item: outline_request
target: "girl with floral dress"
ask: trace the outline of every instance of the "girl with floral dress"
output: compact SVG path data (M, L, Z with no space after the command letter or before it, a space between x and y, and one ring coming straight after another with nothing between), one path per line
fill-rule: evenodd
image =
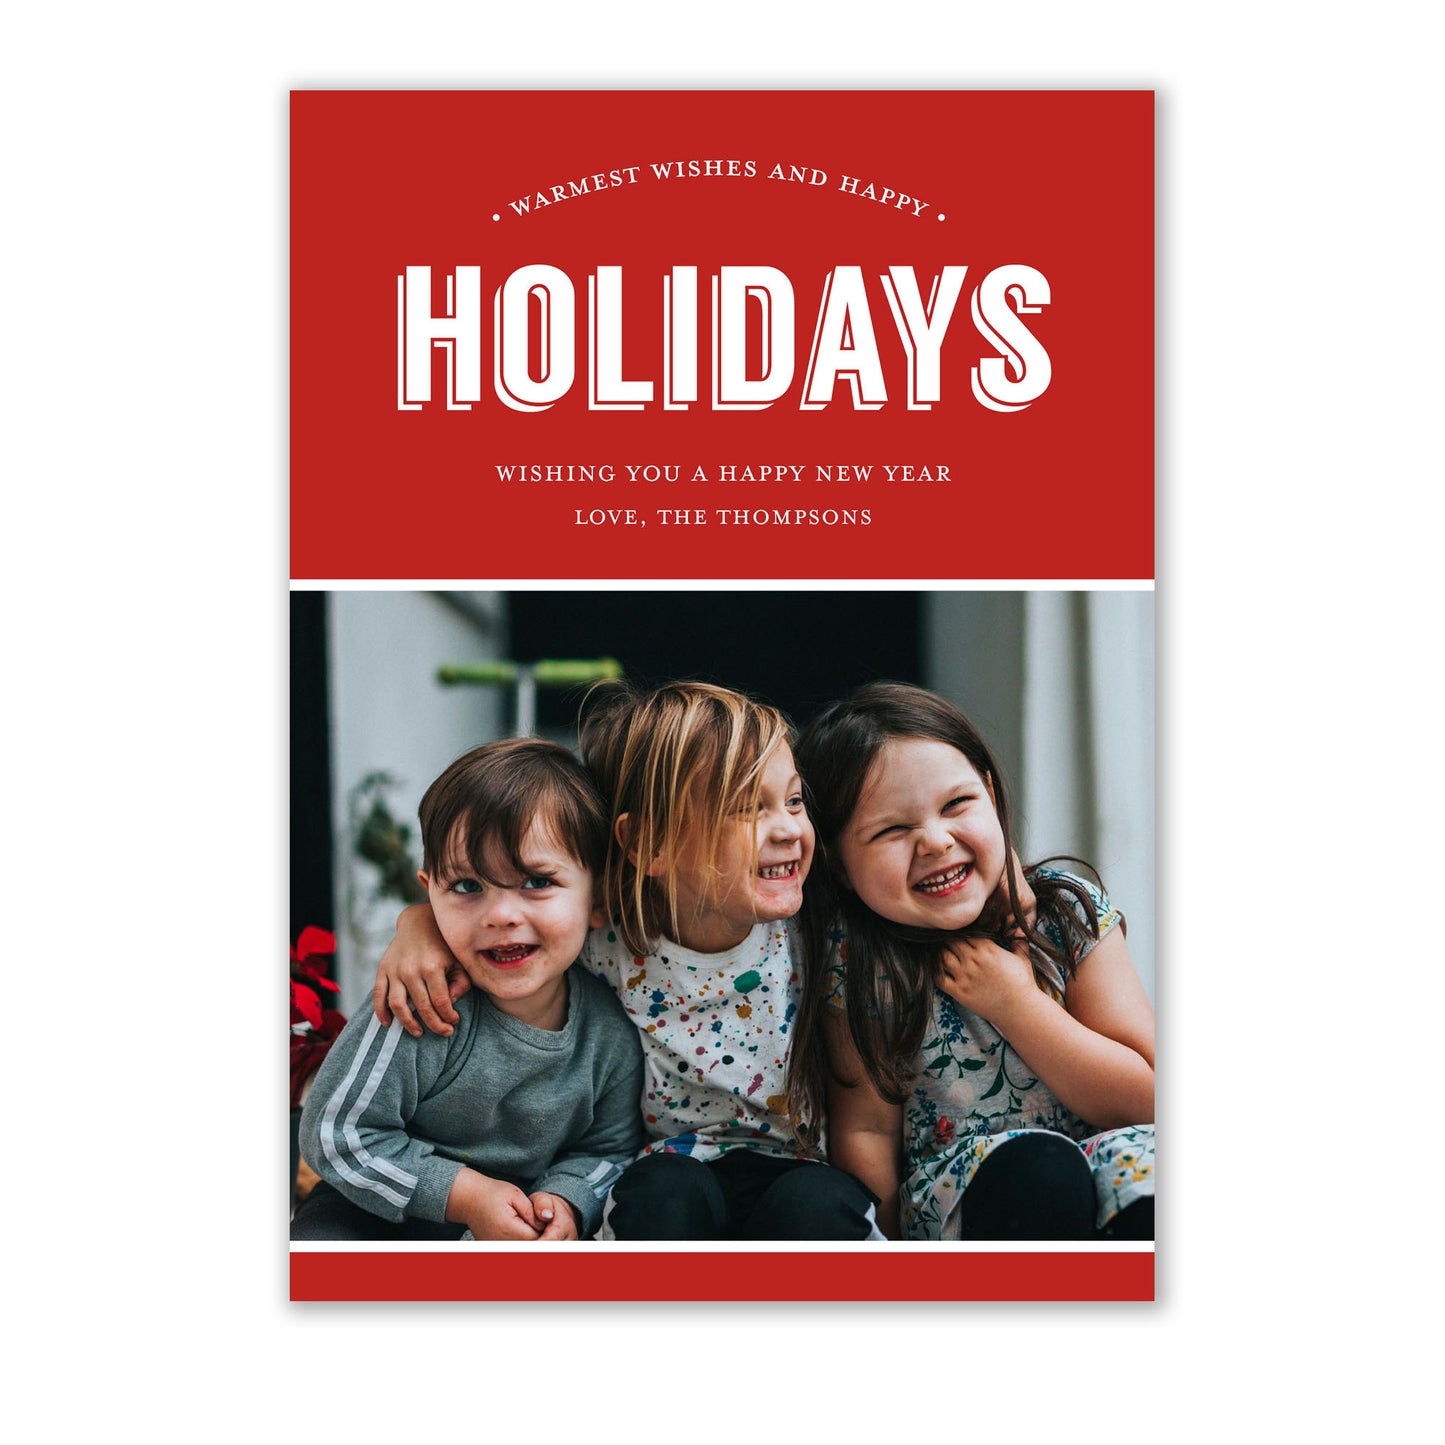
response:
M1124 919L1097 883L1075 872L1040 865L1021 870L1011 842L1008 799L1001 774L981 736L953 705L917 687L877 682L829 708L806 729L797 749L824 862L809 885L806 912L810 979L797 1041L794 1086L799 1101L827 1097L830 1160L860 1178L881 1200L879 1221L890 1235L919 1239L1153 1238L1153 1014L1126 947Z

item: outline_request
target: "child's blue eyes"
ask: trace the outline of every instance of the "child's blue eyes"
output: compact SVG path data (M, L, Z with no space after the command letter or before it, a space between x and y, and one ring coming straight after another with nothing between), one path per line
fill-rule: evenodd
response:
M555 879L544 875L530 875L518 886L521 891L541 891L555 887ZM471 878L456 879L447 890L460 895L474 895L482 891L482 885L478 880Z
M784 800L784 807L790 811L798 811L804 807L804 799L800 794L791 796ZM749 805L742 805L734 810L734 815L741 818L747 818L753 816L757 810Z

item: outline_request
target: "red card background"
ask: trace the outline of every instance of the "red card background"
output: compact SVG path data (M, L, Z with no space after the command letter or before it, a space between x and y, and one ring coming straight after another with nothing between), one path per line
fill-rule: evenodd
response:
M731 1253L698 1256L679 1252L640 1252L601 1247L585 1250L398 1252L292 1252L290 1297L296 1301L564 1301L587 1300L636 1301L1148 1301L1154 1299L1154 1256L1151 1252L1068 1253L964 1252L944 1246L935 1251L900 1251L883 1246L863 1252Z
M1149 92L294 92L292 99L291 266L291 576L300 579L832 578L1145 579L1153 577L1153 95ZM687 412L593 413L586 409L586 274L598 264L624 267L625 375L660 378L660 279L673 264L699 266L699 400ZM791 276L797 298L795 387L766 412L717 414L709 409L708 274L722 264L773 265ZM482 266L484 397L469 413L445 410L438 353L432 402L418 413L396 409L396 279L408 265L431 265L436 294L457 264ZM578 381L548 412L512 412L491 391L492 294L514 268L540 261L567 270L578 291ZM1037 267L1050 281L1051 304L1027 323L1052 358L1052 385L1026 412L1001 416L973 400L968 368L991 351L968 319L968 296L991 268L1015 262ZM801 412L797 403L825 275L834 264L863 266L890 397L882 411L855 412L845 384L825 411ZM643 483L527 484L497 480L494 463L721 465L789 462L948 465L951 483ZM913 265L923 288L945 263L970 268L943 347L942 401L929 413L905 409L905 359L875 277L890 265ZM868 507L870 527L577 527L576 508L785 508ZM559 183L624 166L641 166L638 182L557 203L519 218L507 203ZM655 179L651 161L752 159L757 177ZM928 201L921 217L838 190L845 173ZM827 172L823 186L764 179L775 162Z

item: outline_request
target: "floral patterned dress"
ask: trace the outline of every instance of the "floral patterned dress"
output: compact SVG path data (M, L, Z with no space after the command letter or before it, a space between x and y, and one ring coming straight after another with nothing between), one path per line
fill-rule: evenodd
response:
M929 1025L917 1064L913 1089L904 1107L904 1176L900 1190L903 1233L907 1239L958 1239L958 1204L981 1163L1001 1143L1028 1131L1045 1131L1073 1138L1089 1160L1098 1198L1097 1223L1101 1228L1129 1204L1154 1193L1154 1125L1127 1126L1099 1133L1059 1102L993 1026L935 988ZM840 928L835 935L835 952L825 981L831 1005L842 1008L848 946ZM1103 893L1085 879L1077 878L1093 900L1101 938L1125 921ZM1049 975L1046 990L1062 1008L1068 981L1041 955L1035 969ZM1091 938L1075 957L1076 966L1096 944ZM1050 941L1061 948L1064 940L1049 928ZM1034 875L1064 876L1052 870L1038 870Z

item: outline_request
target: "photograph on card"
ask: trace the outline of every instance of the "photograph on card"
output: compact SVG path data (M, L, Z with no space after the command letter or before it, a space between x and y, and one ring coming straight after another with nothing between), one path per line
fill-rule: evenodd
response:
M584 1255L625 1241L756 1242L984 1241L1010 1251L1064 1240L1103 1244L1153 1240L1153 594L1149 591L330 591L292 591L292 1240L577 1243Z

